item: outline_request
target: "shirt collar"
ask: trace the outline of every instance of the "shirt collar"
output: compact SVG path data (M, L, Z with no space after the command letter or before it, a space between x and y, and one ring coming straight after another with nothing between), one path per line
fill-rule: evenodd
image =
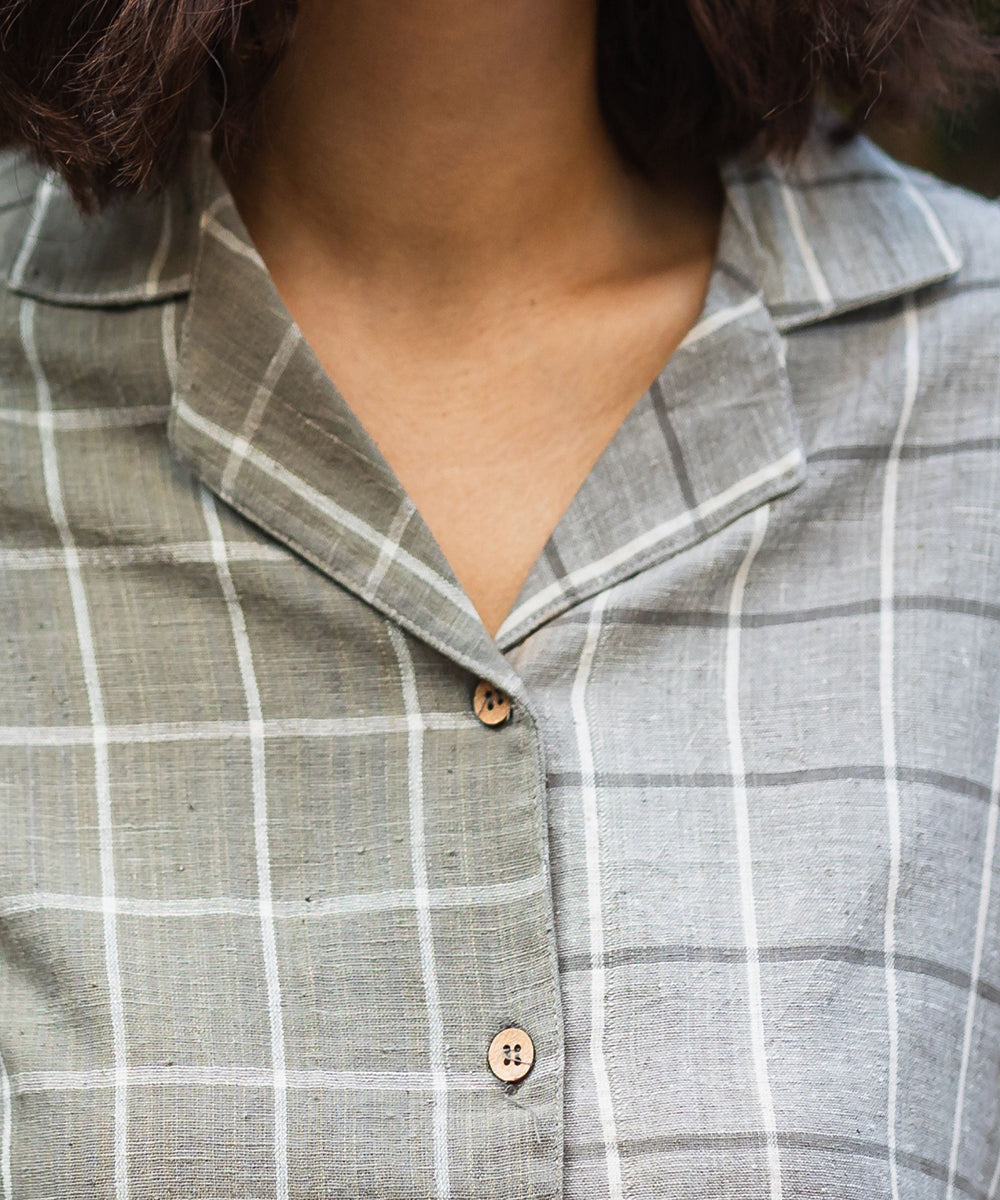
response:
M746 239L731 209L724 214L717 264L701 318L626 417L564 513L496 638L505 647L523 639L539 624L593 594L672 557L753 508L794 488L805 478L806 464L779 332L753 283L729 263L743 260Z
M738 265L757 279L764 301L782 332L915 291L924 286L954 276L962 266L961 258L923 192L914 184L915 173L903 168L866 138L859 136L837 147L818 127L791 168L770 159L757 163L732 159L721 166L729 204L743 226L747 238L736 250L744 257Z
M178 173L170 187L153 198L119 200L97 215L84 216L77 208L67 187L52 171L35 177L35 191L27 224L18 249L7 270L7 286L16 293L51 303L87 307L114 307L161 301L184 295L190 290L192 268L197 249L200 203L211 166L203 140L194 142L186 167Z
M582 486L529 577L495 642L489 638L436 542L385 461L316 359L282 303L203 141L188 170L158 199L119 206L91 219L80 218L61 184L47 176L38 191L9 280L12 290L55 304L108 306L141 304L189 296L167 432L173 449L225 501L347 588L452 658L518 696L521 682L502 653L564 609L700 540L750 509L797 486L806 477L805 457L784 360L781 332L940 280L957 270L958 258L929 207L890 160L862 140L837 150L809 145L793 175L770 164L725 163L726 204L718 255L702 319L635 407Z
M734 157L720 164L728 203L747 236L738 266L749 273L781 331L912 291L957 273L961 259L925 196L914 185L910 174L863 136L836 147L818 126L793 166ZM199 240L200 199L215 168L208 159L206 137L195 140L188 164L167 191L150 200L126 200L93 217L81 216L65 186L50 173L41 178L24 234L8 270L8 286L15 292L54 303L100 306L128 305L172 298L188 292Z
M336 581L441 652L519 698L523 684L497 649L435 540L397 478L293 322L249 236L220 172L213 165L206 171L189 299L184 319L167 433L175 454L222 499Z

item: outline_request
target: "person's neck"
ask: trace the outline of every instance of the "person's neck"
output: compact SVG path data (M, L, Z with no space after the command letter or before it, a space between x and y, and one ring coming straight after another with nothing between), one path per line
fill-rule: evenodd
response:
M418 309L431 296L457 308L481 291L485 279L496 296L554 287L569 291L605 277L648 268L650 249L661 250L663 267L703 250L715 215L706 210L704 175L694 187L687 176L654 189L623 165L599 113L596 85L596 0L303 0L291 46L263 98L262 136L229 173L229 182L248 230L275 275L299 276L304 263L322 279L330 271Z

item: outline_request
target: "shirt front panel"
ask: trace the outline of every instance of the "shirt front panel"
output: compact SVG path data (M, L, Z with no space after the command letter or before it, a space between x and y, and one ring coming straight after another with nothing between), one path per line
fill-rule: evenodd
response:
M560 1195L562 1042L541 815L545 808L537 731L522 711L502 730L486 729L471 712L474 677L394 625L214 498L167 451L163 413L150 415L150 392L129 391L134 404L107 408L58 383L61 340L72 315L23 302L24 358L5 374L7 413L33 414L11 423L5 446L15 464L33 461L4 553L5 609L17 634L0 720L5 762L0 1006L11 1195L22 1197L410 1196ZM540 1061L513 1096L486 1069L489 1038L511 1024L530 1028ZM146 308L131 319L135 345L158 350L162 312ZM54 403L50 421L38 419L37 388L44 376ZM23 537L29 503L33 540ZM112 378L93 364L95 384Z
M918 381L907 407L905 356L963 355L995 374L995 348L971 309L982 298L972 286L941 303L891 303L843 325L835 342L820 326L791 336L787 355L810 467L806 482L687 551L610 588L538 629L510 654L538 703L546 731L553 887L566 1034L566 1194L570 1196L888 1196L992 1195L1000 1153L999 991L1000 905L996 851L1000 645L996 622L999 405L990 391L974 402L932 369ZM956 346L955 309L964 306L969 337Z
M202 294L237 269L244 306L213 303L198 322L152 274L163 240L95 305L74 308L75 280L61 277L51 295L5 297L5 419L13 496L3 507L5 607L17 620L3 741L13 787L0 902L5 1185L14 1196L551 1196L886 1195L990 1194L998 1145L995 838L997 409L983 278L808 327L796 271L780 272L791 317L770 319L744 278L775 253L767 220L787 202L771 175L730 194L747 216L709 319L733 311L673 362L620 432L559 529L522 602L548 587L555 600L497 647L477 628L404 496L299 345L258 266L237 246L211 269L202 225ZM484 1065L490 1035L513 1023L533 1034L539 1060L525 1083L506 1091ZM515 695L514 723L489 731L470 712L478 676L504 681ZM617 490L629 461L655 464L628 496ZM942 257L926 227L925 281L942 272ZM223 204L208 215L233 238L241 232ZM158 229L186 219L179 201Z

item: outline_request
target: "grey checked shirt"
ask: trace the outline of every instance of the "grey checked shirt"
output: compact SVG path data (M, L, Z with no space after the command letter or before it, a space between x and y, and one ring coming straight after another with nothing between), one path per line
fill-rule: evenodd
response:
M0 1200L720 1200L995 1200L1000 1190L1000 210L894 163L864 140L834 150L816 136L794 169L728 161L721 244L703 317L625 420L562 518L495 640L488 635L417 511L290 319L202 144L167 195L82 220L61 184L8 154L0 180L0 620ZM524 1082L504 1085L487 1069L487 1045L507 1025L529 1032L538 1057ZM471 708L480 679L510 693L513 718L491 729Z

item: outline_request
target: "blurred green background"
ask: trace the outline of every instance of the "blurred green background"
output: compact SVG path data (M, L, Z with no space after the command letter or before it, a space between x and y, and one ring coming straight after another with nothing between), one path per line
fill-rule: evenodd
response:
M926 122L924 128L904 132L883 121L873 121L867 132L896 156L915 165L992 197L1000 197L1000 86L995 91L978 94L971 100L968 111L957 117L939 117ZM977 7L989 32L1000 38L1000 0L984 0Z

